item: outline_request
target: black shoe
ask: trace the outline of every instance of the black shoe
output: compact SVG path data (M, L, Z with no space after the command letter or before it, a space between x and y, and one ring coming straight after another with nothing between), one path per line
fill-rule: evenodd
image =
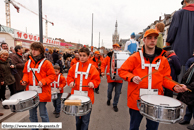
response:
M107 103L108 106L110 106L110 100L108 100Z
M56 111L53 111L53 114L57 114Z
M191 126L187 126L187 129L194 130L194 125L189 125Z
M8 105L4 105L3 108L5 109L9 109L9 106Z
M55 118L59 118L60 117L60 113L56 113Z
M191 124L190 123L189 121L185 121L184 119L180 121L179 124L183 125L187 124Z
M94 92L97 94L99 94L99 92L97 91Z
M118 112L118 107L117 106L113 106L114 111L117 112Z

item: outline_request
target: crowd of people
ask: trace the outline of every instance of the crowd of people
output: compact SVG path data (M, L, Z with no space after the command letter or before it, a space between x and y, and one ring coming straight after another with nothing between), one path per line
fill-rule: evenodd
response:
M53 102L54 109L53 113L56 118L60 117L61 105L61 97L63 92L63 88L66 84L71 87L71 94L77 94L81 88L84 93L81 94L88 96L93 104L94 102L94 92L98 95L101 81L100 77L106 75L108 84L107 95L107 105L110 106L111 102L113 89L115 89L114 99L112 104L114 112L118 112L118 104L124 79L124 81L128 81L127 106L129 107L130 121L130 130L138 130L143 116L141 115L137 106L137 102L143 94L156 94L156 91L152 92L148 91L149 88L156 90L158 95L164 95L173 98L173 92L178 93L177 99L181 101L187 105L186 113L183 120L179 123L182 125L189 124L191 119L194 114L194 74L194 59L193 54L194 44L194 21L194 16L194 0L182 0L183 9L176 12L174 15L168 34L166 46L165 48L162 36L165 25L162 23L158 23L155 27L155 29L148 29L145 33L140 44L135 40L135 33L131 33L131 39L126 43L124 51L129 51L130 55L118 70L118 74L123 80L113 80L110 75L110 70L113 51L122 51L120 50L121 46L117 43L113 44L113 50L108 53L105 58L99 51L95 51L93 56L87 47L84 47L69 53L64 53L56 49L52 50L43 47L43 44L39 42L32 43L29 49L24 50L22 46L18 45L9 49L7 43L1 43L0 60L0 95L2 101L6 99L5 94L6 86L8 86L11 95L26 90L37 90L36 86L40 89L39 96L40 103L34 108L29 110L29 117L31 122L38 122L37 113L37 109L39 106L40 116L43 122L49 122L49 119L46 106L47 102ZM92 110L87 114L76 118L76 126L77 130L87 130L89 125L90 117ZM146 126L148 130L157 130L160 123L146 118L147 122ZM183 70L184 65L187 71L182 75L181 85L165 78L166 77L178 82L178 76ZM52 91L58 87L57 99L52 100ZM147 78L142 79L142 77L154 71L158 71ZM194 130L194 125L189 125L188 129ZM9 106L5 105L4 104L3 109L9 109ZM66 79L63 75L64 72L68 73ZM4 113L0 113L1 117Z

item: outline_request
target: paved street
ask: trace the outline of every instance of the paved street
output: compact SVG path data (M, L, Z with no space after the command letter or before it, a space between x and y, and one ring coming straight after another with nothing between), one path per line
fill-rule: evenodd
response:
M89 128L91 130L128 130L129 128L129 124L130 118L127 105L127 84L128 83L124 82L122 90L122 94L121 94L118 106L119 110L118 112L114 112L112 106L108 106L106 105L107 97L107 84L105 76L102 80L100 87L100 94L95 94L95 102L93 106L90 123ZM75 117L67 115L66 115L62 112L61 111L61 116L59 118L55 118L53 114L52 113L54 109L52 105L52 103L48 103L47 106L48 111L50 120L52 122L62 122L62 124L63 130L74 130L76 129L75 124ZM160 124L159 126L159 130L183 130L188 129L184 126L177 124L170 125L168 124ZM22 122L29 122L29 119L28 112L25 112L26 116L22 119L19 120ZM140 130L145 130L145 121L146 123L145 117L141 123ZM70 91L70 87L65 89L66 92ZM13 120L6 119L7 122L12 122ZM40 117L38 121L41 121ZM113 92L113 96L114 98L114 94ZM193 121L192 119L192 123L194 123Z

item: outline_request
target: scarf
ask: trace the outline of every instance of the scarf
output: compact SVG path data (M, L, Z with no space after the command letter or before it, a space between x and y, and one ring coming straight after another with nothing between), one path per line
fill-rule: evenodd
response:
M194 11L194 4L191 4L183 8L184 10L193 11Z
M0 60L4 62L5 61L7 60L3 60L1 57Z
M41 54L37 56L32 56L32 57L35 62L36 63L45 57L43 56L45 55Z

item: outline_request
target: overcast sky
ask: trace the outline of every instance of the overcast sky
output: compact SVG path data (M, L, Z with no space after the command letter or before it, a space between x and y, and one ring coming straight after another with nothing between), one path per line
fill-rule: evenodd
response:
M181 0L42 0L43 8L43 16L47 15L48 20L54 23L54 26L48 23L48 36L54 38L61 38L68 42L72 42L79 43L86 45L91 45L92 19L92 12L94 15L93 40L94 46L98 47L99 39L99 31L101 35L100 37L100 41L102 44L102 38L104 46L110 48L112 44L112 35L114 32L116 19L118 22L118 31L120 35L120 39L128 39L133 31L137 34L137 33L142 32L145 28L156 20L158 20L160 15L169 14L181 8ZM20 13L17 13L16 9L11 5L11 27L18 30L25 32L27 26L27 32L34 34L39 34L39 21L38 16L30 12L19 5L20 9ZM14 0L25 6L29 9L33 11L38 13L38 0ZM5 9L5 5L4 0L0 0L0 24L6 25ZM45 21L43 21L43 33L45 36Z

